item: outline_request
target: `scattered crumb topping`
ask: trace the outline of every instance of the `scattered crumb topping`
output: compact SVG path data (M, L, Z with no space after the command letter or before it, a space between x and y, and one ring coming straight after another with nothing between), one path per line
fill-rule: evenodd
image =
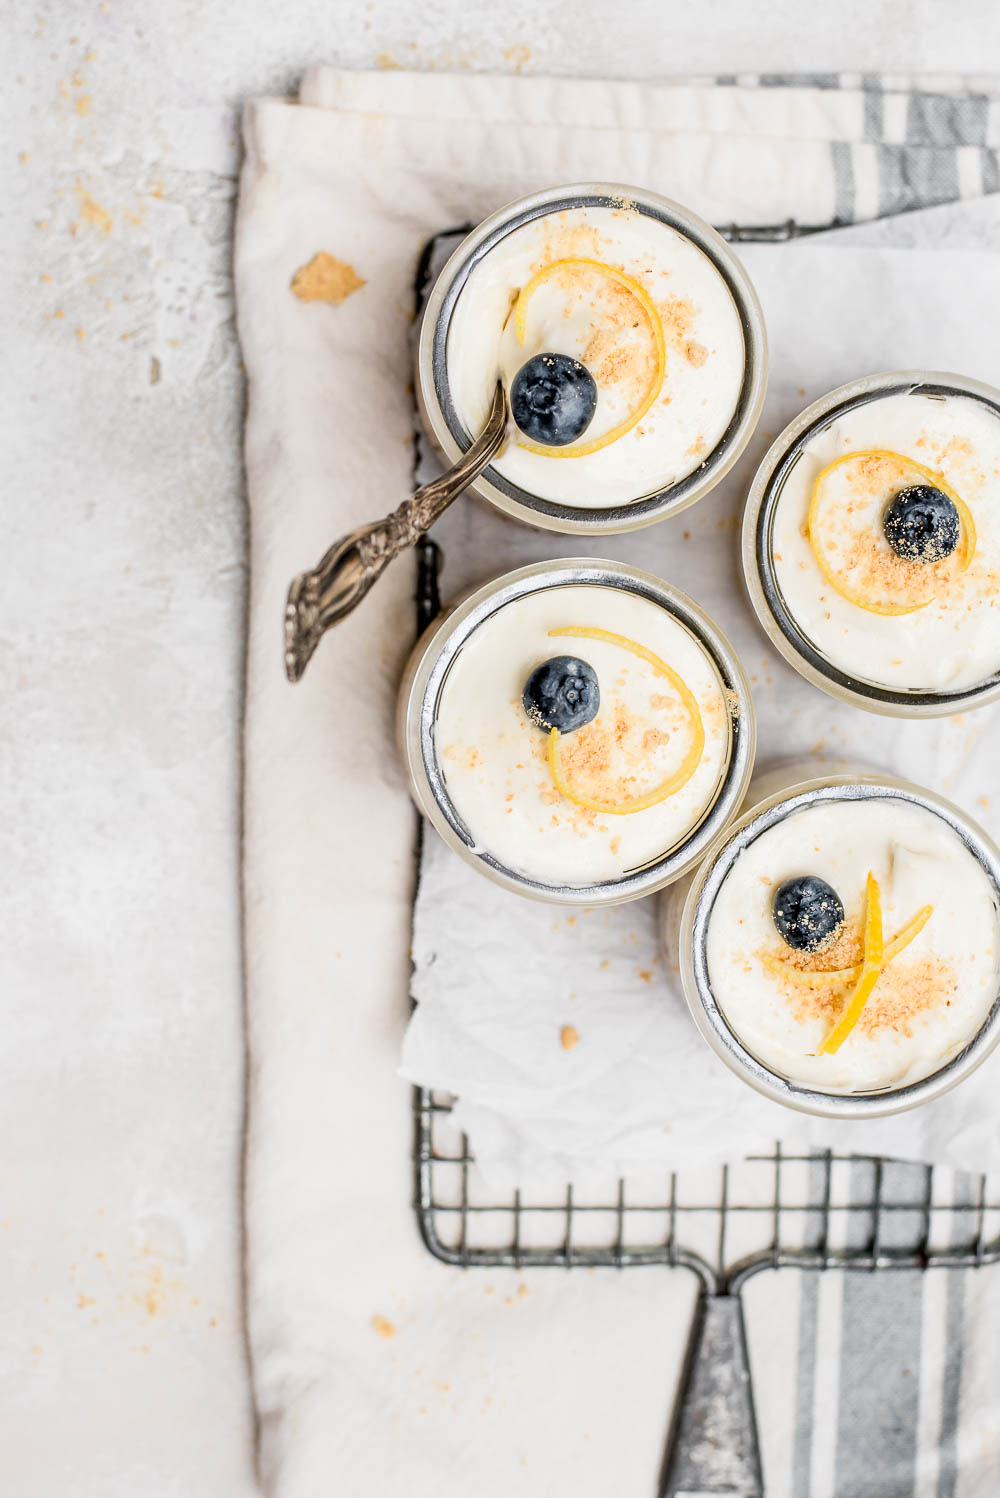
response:
M643 398L657 372L657 357L652 331L627 288L581 265L563 265L553 274L553 282L565 300L562 314L565 319L585 313L589 327L580 357L602 388L626 406L634 406ZM596 225L589 223L568 223L560 213L560 230L549 238L542 253L530 268L532 277L562 259L596 260L613 267L605 237ZM704 367L712 351L694 337L697 309L688 298L676 297L655 303L667 348L693 369ZM628 272L642 285L652 267ZM629 201L620 212L635 212L635 205ZM671 403L669 392L660 397L664 405Z
M572 1050L578 1044L580 1039L579 1034L575 1027L571 1025L567 1025L562 1028L560 1038L562 1048L566 1051Z
M629 289L585 265L564 264L553 273L552 282L565 302L564 316L585 314L588 335L581 357L600 387L627 405L639 404L657 370L656 348L650 326ZM563 258L603 260L599 247L600 235L594 227L583 225L563 235L547 249L546 257L537 264L538 271Z
M846 919L834 939L818 950L810 952L797 950L783 944L778 948L770 950L767 954L800 971L828 971L849 968L861 962L863 957L862 919L860 911ZM843 996L836 994L838 1004ZM796 987L795 992L799 993L800 989Z
M384 1316L377 1314L372 1317L371 1325L376 1334L382 1338L387 1340L396 1336L397 1332L396 1326Z
M903 957L889 964L882 972L856 1026L858 1031L873 1038L885 1031L899 1033L910 1039L913 1034L913 1022L918 1015L951 1004L958 991L957 977L951 965L939 957L931 955L908 961ZM839 1019L845 1004L845 990L827 991L801 989L792 1003L794 1017L801 1022L821 1017L833 1021Z
M978 596L990 596L1000 588L1000 578L986 564L978 551L967 573L961 570L958 553L935 559L912 561L899 557L887 543L881 523L883 510L896 493L909 484L926 482L925 477L902 459L891 455L869 455L856 458L831 474L821 488L812 527L813 535L838 571L856 592L877 602L913 607L935 602L943 605L965 590L970 577L975 577Z
M622 803L644 793L666 773L667 758L663 755L686 722L677 700L657 692L650 702L666 719L666 723L655 723L617 699L589 724L562 739L560 746L565 774L588 799L609 803ZM676 751L669 758L676 759Z
M886 964L856 1026L857 1031L873 1039L883 1032L897 1032L910 1039L916 1017L952 1002L959 989L956 972L950 963L932 953L917 957L899 956ZM822 951L810 954L785 947L768 949L765 954L801 971L826 971L853 967L863 960L862 922L858 914L846 920L837 939ZM820 1019L834 1024L840 1016L850 993L850 986L808 988L794 983L771 969L767 971L788 1003L796 1023L806 1023Z

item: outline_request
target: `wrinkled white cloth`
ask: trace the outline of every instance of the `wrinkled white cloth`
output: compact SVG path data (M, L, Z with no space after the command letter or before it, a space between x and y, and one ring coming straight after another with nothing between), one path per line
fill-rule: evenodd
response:
M865 1123L816 1119L784 1109L751 1091L709 1052L691 1020L675 973L664 972L655 898L608 910L553 910L494 887L435 838L425 840L414 940L414 994L419 1003L407 1035L403 1069L411 1079L458 1095L454 1121L467 1132L480 1168L495 1185L586 1178L602 1167L606 1175L731 1160L781 1141L787 1149L882 1153L973 1170L1000 1169L1000 1142L991 1101L1000 1079L1000 1054L992 1058L966 1083L916 1112ZM798 756L846 759L889 770L954 798L996 837L1000 832L995 756L1000 706L928 722L903 722L842 705L806 683L778 657L755 620L738 574L738 525L748 484L770 439L809 401L859 373L896 367L953 370L988 380L994 372L1000 317L990 300L997 259L993 251L842 245L838 231L782 245L742 245L740 253L761 296L770 342L771 380L760 427L735 469L707 499L672 522L614 541L614 554L682 586L720 622L750 672L758 718L758 764ZM509 526L488 516L451 513L439 525L449 592L495 570ZM512 547L523 560L567 553L567 538L536 537ZM559 1047L560 1030L571 1022L581 1039L570 1054ZM991 203L982 217L985 231L997 217Z
M245 896L249 1071L246 1207L249 1326L265 1488L284 1498L331 1493L434 1498L458 1489L482 1495L653 1492L675 1378L684 1352L692 1285L682 1274L532 1274L517 1295L512 1272L464 1275L436 1264L420 1244L411 1210L411 1090L397 1070L408 1009L408 951L414 821L391 743L395 685L412 636L411 563L403 560L323 646L298 688L282 677L281 622L286 584L339 534L395 504L410 490L412 435L409 338L414 266L423 243L442 227L478 218L507 200L553 182L599 178L647 183L716 220L831 222L838 205L829 143L837 128L862 141L865 101L861 91L728 89L724 97L652 86L321 71L307 77L302 104L264 98L248 105L236 251L239 326L249 380L246 451L252 534L246 739ZM321 249L351 263L367 284L338 307L301 303L288 292L291 275ZM763 1389L765 1459L773 1498L792 1493L792 1430L785 1402ZM794 1333L766 1354L751 1313L750 1335L779 1391L790 1378ZM510 526L508 552L526 556L531 533Z

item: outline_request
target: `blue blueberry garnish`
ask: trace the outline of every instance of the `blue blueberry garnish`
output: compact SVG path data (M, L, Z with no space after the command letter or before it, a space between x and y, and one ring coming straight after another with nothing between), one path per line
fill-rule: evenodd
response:
M960 522L958 512L952 500L940 490L928 484L919 484L902 489L890 502L883 515L883 529L889 545L898 556L909 561L940 561L951 555L957 548L960 536Z
M563 354L542 352L527 361L514 376L510 392L511 411L516 425L531 440L547 446L565 446L580 437L592 420L597 405L597 387L592 375L580 361Z
M561 733L567 733L585 725L596 717L600 703L600 692L596 672L587 662L568 656L560 656L545 661L533 670L524 687L522 698L527 715L538 727L546 729L556 728Z
M832 942L844 921L844 907L839 897L829 884L816 876L806 875L790 879L781 884L774 896L772 904L773 919L779 933L786 943L796 951L815 952Z

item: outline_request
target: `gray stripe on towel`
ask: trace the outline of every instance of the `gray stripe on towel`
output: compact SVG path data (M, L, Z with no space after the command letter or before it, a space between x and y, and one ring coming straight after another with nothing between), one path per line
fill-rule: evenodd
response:
M863 80L864 138L869 141L882 140L884 129L884 94L880 74L865 74Z
M968 1274L976 1271L955 1269L947 1272L945 1308L945 1340L942 1382L939 1454L938 1498L955 1498L958 1476L957 1437L959 1423L963 1352L965 1292ZM954 1214L949 1221L949 1247L958 1250L969 1249L974 1241L978 1226L977 1214L973 1210ZM979 1177L963 1172L956 1172L953 1183L954 1203L974 1203L978 1200Z
M795 1387L795 1413L792 1464L792 1491L796 1498L806 1498L810 1490L811 1457L817 1354L818 1306L821 1270L803 1271L799 1305L798 1348ZM806 1201L818 1208L823 1204L828 1168L825 1156L819 1154L809 1163ZM805 1246L818 1251L822 1241L822 1212L809 1213L805 1237Z
M836 1498L914 1498L919 1400L922 1282L920 1271L854 1272L844 1275L836 1464ZM887 1165L883 1173L883 1200L919 1199L925 1175L923 1166ZM873 1162L859 1159L852 1166L851 1201L870 1201L876 1181ZM851 1249L867 1249L873 1232L873 1213L852 1213L848 1236ZM902 1241L903 1230L893 1222L893 1213L881 1213L880 1239Z
M955 148L938 149L900 145L877 144L876 149L879 179L879 212L885 215L957 200L959 196L957 159Z
M942 1382L938 1498L955 1498L958 1477L957 1436L959 1422L964 1323L964 1306L967 1275L973 1270L947 1270L945 1325L945 1363Z
M986 144L989 102L984 95L948 96L940 94L913 92L908 96L906 138L908 144L926 146L953 147L961 145L982 145Z
M831 143L834 178L834 220L838 225L854 222L855 187L854 168L850 142L843 141Z
M828 90L842 88L842 76L838 73L767 74L761 73L758 80L759 86L768 87L814 88Z

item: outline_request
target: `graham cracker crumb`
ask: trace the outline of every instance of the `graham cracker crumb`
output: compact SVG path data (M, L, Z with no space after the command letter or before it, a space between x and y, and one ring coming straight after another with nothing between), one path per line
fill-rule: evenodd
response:
M952 964L932 953L908 961L903 954L886 964L860 1016L855 1030L871 1038L885 1031L897 1032L908 1038L913 1035L913 1019L942 1005L949 1006L959 986ZM845 922L838 939L820 953L793 952L787 948L768 954L801 971L828 971L854 967L862 961L863 947L860 917ZM828 988L805 988L771 971L798 1024L821 1018L834 1025L842 1014L853 984L848 983Z
M560 1038L562 1047L565 1051L569 1051L576 1047L579 1042L579 1034L575 1027L571 1025L567 1025L562 1028Z
M518 73L522 72L532 59L532 48L524 44L515 44L504 49L503 55L506 62Z
M834 487L819 507L815 520L813 541L821 545L830 563L860 596L881 603L910 607L960 602L970 578L975 580L976 596L993 596L1000 581L979 552L965 573L960 566L961 549L949 555L915 561L900 558L887 543L881 524L881 514L891 498L907 485L926 481L905 457L881 454L854 457L830 478Z
M113 219L110 213L88 192L81 188L77 188L77 194L79 201L81 218L87 223L107 234L111 234L113 227Z
M376 1334L382 1338L387 1340L397 1336L397 1327L382 1315L377 1314L372 1317L371 1325Z
M339 306L352 294L368 283L358 275L353 266L325 251L320 251L306 264L298 269L291 279L290 288L299 299L306 302L321 301L333 306Z

